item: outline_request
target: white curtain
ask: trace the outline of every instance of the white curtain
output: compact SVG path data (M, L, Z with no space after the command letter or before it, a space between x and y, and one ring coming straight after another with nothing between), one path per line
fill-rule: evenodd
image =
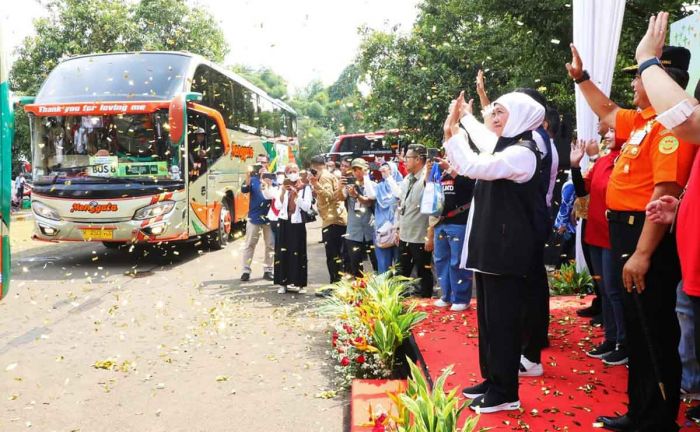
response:
M625 6L625 0L573 0L573 41L581 56L584 67L590 75L592 80L606 95L610 93ZM598 119L588 105L579 88L575 85L576 107L577 137L584 140L599 139L597 131L598 127ZM586 268L581 247L581 231L577 228L576 257L577 266L579 270ZM584 171L588 164L586 157L581 165ZM567 157L566 154L559 157Z

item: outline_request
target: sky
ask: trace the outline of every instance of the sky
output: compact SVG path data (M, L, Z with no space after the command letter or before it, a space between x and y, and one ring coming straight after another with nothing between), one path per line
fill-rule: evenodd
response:
M395 25L399 25L399 31L409 31L417 13L416 5L420 0L196 0L188 0L189 4L207 8L219 22L231 50L225 60L225 64L243 64L255 67L269 67L288 81L291 91L301 89L314 79L319 79L326 85L332 84L344 68L354 60L361 39L356 29L364 25L377 29L389 30ZM14 57L12 53L25 37L33 33L32 19L47 15L44 9L37 0L24 0L21 8L4 8L0 14L0 29L3 33L5 49L10 51L10 62Z

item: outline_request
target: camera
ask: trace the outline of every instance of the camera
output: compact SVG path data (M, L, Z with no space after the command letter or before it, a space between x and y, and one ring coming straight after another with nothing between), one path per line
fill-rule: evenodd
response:
M252 171L253 175L259 175L263 167L262 164L254 164L252 167Z
M436 159L436 158L440 157L440 150L436 148L428 148L427 151L427 157L428 159L432 159L434 162Z
M318 175L318 171L316 169L312 168L310 168L309 171L310 172L312 176L316 177Z

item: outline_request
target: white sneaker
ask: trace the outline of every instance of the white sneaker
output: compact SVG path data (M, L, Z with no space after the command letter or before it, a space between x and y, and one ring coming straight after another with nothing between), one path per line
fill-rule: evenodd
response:
M281 287L277 290L278 295L279 294L285 294L287 292L287 288L283 286Z
M434 302L434 306L442 308L450 306L450 303L446 302L441 299L439 299Z
M519 373L519 377L537 377L543 375L543 368L541 363L536 363L529 361L526 357L521 355Z
M300 294L305 294L307 293L307 289L304 287L302 287L298 289L297 293Z
M450 307L450 311L456 311L456 312L460 311L464 311L470 308L468 304L461 304L457 303L459 304L454 304Z

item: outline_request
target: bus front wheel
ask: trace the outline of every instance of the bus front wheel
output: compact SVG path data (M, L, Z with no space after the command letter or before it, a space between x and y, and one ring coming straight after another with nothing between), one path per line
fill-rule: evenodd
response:
M232 214L230 206L225 199L222 203L222 208L220 214L219 224L217 229L209 234L209 243L211 248L215 250L219 250L224 248L228 242L232 228Z

